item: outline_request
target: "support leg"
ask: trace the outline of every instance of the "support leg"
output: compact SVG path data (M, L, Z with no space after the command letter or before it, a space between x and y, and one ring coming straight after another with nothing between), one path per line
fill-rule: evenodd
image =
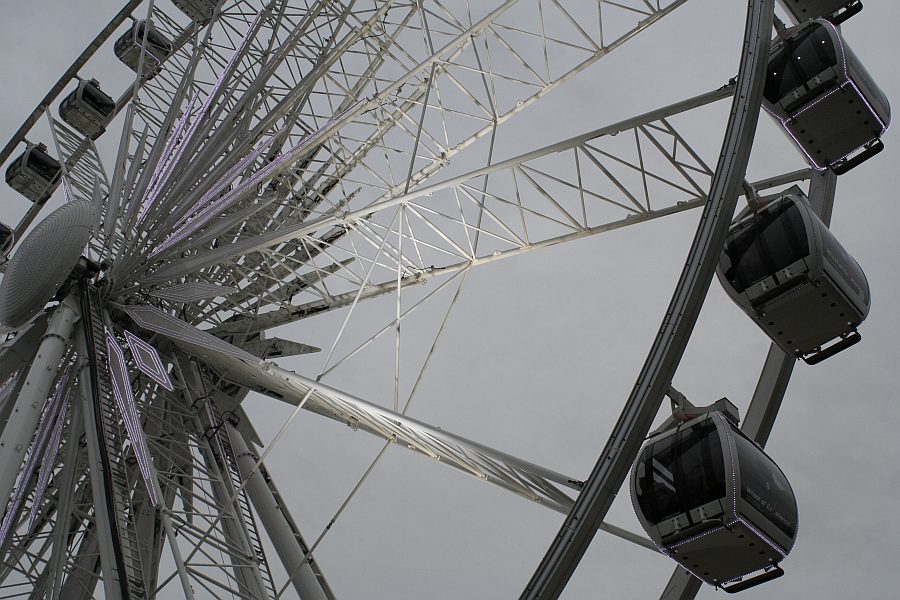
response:
M241 479L247 483L245 488L268 535L294 587L302 600L327 600L333 596L316 564L305 560L308 549L288 512L276 493L271 479L265 469L264 464L255 469L258 458L249 448L243 437L228 420L224 422L235 456Z
M71 417L63 462L63 472L59 487L59 505L57 511L57 518L53 532L53 542L50 560L47 567L50 584L50 590L48 596L49 600L59 600L63 579L63 567L67 558L71 520L71 515L76 493L77 480L83 466L79 462L79 444L83 431L82 402L76 400L72 405Z
M79 394L82 405L83 422L88 454L88 466L94 499L95 537L97 543L102 571L105 597L111 600L121 600L123 597L118 566L120 562L117 556L116 546L114 542L113 523L114 515L109 514L108 503L102 500L107 492L104 482L101 440L97 428L96 406L94 402L89 371L92 367L88 361L84 359L79 379ZM80 356L87 356L86 342L83 332L79 330L77 338Z
M13 488L52 385L55 380L62 359L73 331L74 325L80 314L78 304L77 296L73 294L68 297L55 309L46 332L42 338L38 349L21 390L0 437L0 452L3 456L0 466L0 498L4 502L8 499Z

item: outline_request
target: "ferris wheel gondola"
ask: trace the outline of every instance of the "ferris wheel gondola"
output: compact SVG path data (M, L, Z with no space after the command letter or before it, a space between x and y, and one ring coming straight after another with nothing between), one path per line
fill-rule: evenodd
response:
M6 183L11 187L33 202L39 204L45 202L52 194L61 182L62 170L61 163L48 154L46 144L29 144L24 152L10 164L6 171L5 176Z
M871 300L867 280L862 270L813 211L800 189L793 187L770 202L761 210L747 214L732 225L717 270L718 278L728 294L787 355L801 357L810 364L815 364L858 342L860 337L856 329L867 316ZM824 345L836 339L836 344L823 349Z
M99 84L95 79L80 81L78 87L62 100L58 109L61 119L83 134L93 139L97 138L104 133L106 128L115 116L116 110L115 100L101 90Z
M704 582L732 591L739 591L781 575L780 562L791 550L797 535L798 520L797 504L789 482L775 462L738 428L733 413L716 411L702 415L652 437L641 452L632 472L631 485L632 502L640 522L653 541L668 555Z
M212 17L218 2L215 0L172 0L173 4L193 21L201 25L207 23Z
M147 27L145 21L135 21L129 29L117 39L114 45L114 52L117 58L132 70L137 72L143 55L143 65L140 73L149 80L160 71L160 65L174 52L172 42L152 26Z
M825 18L836 25L842 23L862 11L863 5L861 0L781 0L782 5L796 21L801 23L811 19Z
M820 170L830 169L837 174L843 174L883 150L881 137L890 124L890 106L887 98L843 39L837 28L829 21L820 19L805 23L785 32L784 38L773 44L770 50L763 105L782 125L789 136L813 167Z

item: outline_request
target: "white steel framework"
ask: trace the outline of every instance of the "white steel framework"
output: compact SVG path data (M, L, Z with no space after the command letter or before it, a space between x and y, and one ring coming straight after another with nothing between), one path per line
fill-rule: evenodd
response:
M446 0L182 0L130 1L87 47L0 153L3 164L46 126L47 143L63 170L58 200L91 202L97 218L80 267L47 307L36 305L29 323L9 332L0 353L1 497L9 497L0 532L0 587L5 597L56 598L336 598L335 590L314 552L392 443L564 514L568 521L522 597L557 597L597 528L656 553L649 539L605 519L607 511L669 387L711 279L714 262L738 198L809 179L826 217L834 190L833 177L795 169L750 183L744 180L757 117L773 0L751 1L742 61L739 76L715 90L698 90L689 98L498 161L494 149L506 123L634 38L645 36L688 0L499 0L489 3ZM696 242L659 339L594 474L566 475L411 417L407 413L472 268L695 209L704 208ZM320 535L305 539L264 461L303 409L373 435L386 443ZM83 136L47 107L110 48L130 19L146 21L173 46L157 70L143 65L158 58L144 51L133 79L115 96L118 116L102 141ZM375 348L390 354L392 397L350 393L328 382L332 372ZM764 444L794 361L772 349L745 425ZM733 106L721 155L692 139L694 114L728 100ZM271 440L261 440L245 401L252 390L290 406L290 415ZM423 312L438 322L409 385L400 367L414 350L402 333ZM314 347L302 332L316 316L338 323L330 346ZM676 571L663 597L692 598L698 583ZM296 373L276 360L319 353L321 368ZM14 226L21 239L45 208L38 202ZM367 322L366 306L377 303L388 313ZM435 299L450 297L447 309L434 313ZM187 14L211 14L197 23Z

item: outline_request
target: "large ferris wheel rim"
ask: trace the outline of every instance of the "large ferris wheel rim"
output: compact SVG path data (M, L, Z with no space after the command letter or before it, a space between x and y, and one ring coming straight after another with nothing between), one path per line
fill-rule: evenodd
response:
M18 144L24 139L30 129L45 111L49 109L50 103L56 99L68 83L77 77L78 73L98 49L133 12L144 0L128 0L122 8L97 35L51 88L24 122L0 151L0 164L4 164Z
M529 600L558 598L590 544L599 524L605 517L635 458L660 406L686 348L714 274L715 269L736 205L745 174L760 112L768 50L774 14L774 0L751 0L748 7L739 72L732 106L719 159L705 206L684 267L661 325L630 395L597 462L574 504L520 597Z
M719 219L722 220L730 220L730 213L731 215L730 211L726 216L719 215ZM765 0L757 0L757 3L764 3L767 1ZM736 193L732 195L736 201L737 195L737 193ZM772 1L768 0L768 4L771 6ZM749 143L747 148L746 149L748 153L749 151ZM740 94L742 90L738 89L738 94ZM734 206L732 204L732 213L733 211ZM718 175L719 171L717 168L717 173ZM707 288L708 286L709 280L708 282L707 280ZM676 295L677 297L678 293L676 290ZM711 198L710 203L713 202ZM723 215L726 211L723 211ZM698 232L698 237L699 235L699 230ZM399 271L399 266L398 268L398 273ZM712 197L712 194L709 195ZM754 118L754 122L755 124L755 120ZM743 175L740 176L743 177ZM701 300L702 302L702 297ZM689 336L689 331L688 334Z

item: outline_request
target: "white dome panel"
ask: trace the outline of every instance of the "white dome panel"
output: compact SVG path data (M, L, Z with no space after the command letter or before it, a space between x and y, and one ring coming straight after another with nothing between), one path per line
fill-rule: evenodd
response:
M14 327L21 326L42 309L64 282L81 257L83 248L89 239L94 218L94 207L90 202L76 201L67 203L50 214L31 231L9 261L5 275L0 285L0 323Z

